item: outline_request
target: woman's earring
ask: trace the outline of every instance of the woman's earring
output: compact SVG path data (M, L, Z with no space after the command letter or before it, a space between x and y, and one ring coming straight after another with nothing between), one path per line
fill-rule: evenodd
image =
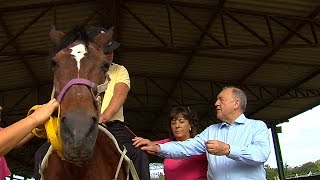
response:
M190 126L189 131L191 131L191 127Z

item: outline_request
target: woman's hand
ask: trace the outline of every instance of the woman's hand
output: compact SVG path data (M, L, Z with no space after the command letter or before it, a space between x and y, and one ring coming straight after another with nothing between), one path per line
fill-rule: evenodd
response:
M45 124L49 119L49 118L54 111L55 110L58 108L59 104L56 100L57 99L52 99L47 103L42 105L38 108L30 115L27 117L33 119L35 121L36 121L37 126L39 126Z

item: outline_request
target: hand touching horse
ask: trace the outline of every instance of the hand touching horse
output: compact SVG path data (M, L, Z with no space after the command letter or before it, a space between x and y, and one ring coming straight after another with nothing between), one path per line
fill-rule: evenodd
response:
M54 49L50 58L52 66L54 78L54 96L60 103L61 107L60 114L60 118L58 122L58 127L59 142L61 146L61 152L57 149L51 149L51 154L47 153L45 160L41 165L44 169L42 173L42 178L48 180L66 179L70 180L75 179L79 180L92 179L104 179L109 180L114 179L117 175L117 179L126 179L126 174L124 166L120 164L118 172L117 169L121 155L118 150L119 148L115 144L113 139L109 137L99 129L98 125L100 105L99 102L107 77L105 75L109 66L109 62L102 48L112 40L113 29L110 29L106 32L102 32L94 37L90 37L86 29L78 27L66 34L53 28L50 33L50 37L54 44Z

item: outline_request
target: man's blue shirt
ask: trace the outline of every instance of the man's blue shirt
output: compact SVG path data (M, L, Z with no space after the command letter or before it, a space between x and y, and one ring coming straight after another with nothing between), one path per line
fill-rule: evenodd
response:
M205 153L207 154L208 164L208 179L213 180L245 180L250 179L261 180L266 179L266 173L264 167L264 162L268 159L270 152L269 133L266 125L263 121L248 119L242 114L230 125L224 122L219 124L214 124L208 127L202 132L195 137L184 141L174 141L163 144L160 144L161 151L158 155L167 158L182 158ZM227 156L218 156L210 154L206 151L205 143L209 140L218 140L230 145L230 154ZM195 164L190 166L196 166Z

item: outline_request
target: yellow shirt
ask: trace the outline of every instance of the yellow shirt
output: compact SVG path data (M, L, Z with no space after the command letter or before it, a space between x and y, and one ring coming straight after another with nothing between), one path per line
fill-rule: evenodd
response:
M106 89L105 93L101 108L101 114L107 108L114 93L114 88L117 83L125 83L129 88L130 90L130 81L129 74L127 70L124 66L113 63L112 63L107 73L108 73L110 79L107 90ZM124 106L122 106L117 113L115 113L113 117L109 120L119 120L123 122L124 122L123 107Z

